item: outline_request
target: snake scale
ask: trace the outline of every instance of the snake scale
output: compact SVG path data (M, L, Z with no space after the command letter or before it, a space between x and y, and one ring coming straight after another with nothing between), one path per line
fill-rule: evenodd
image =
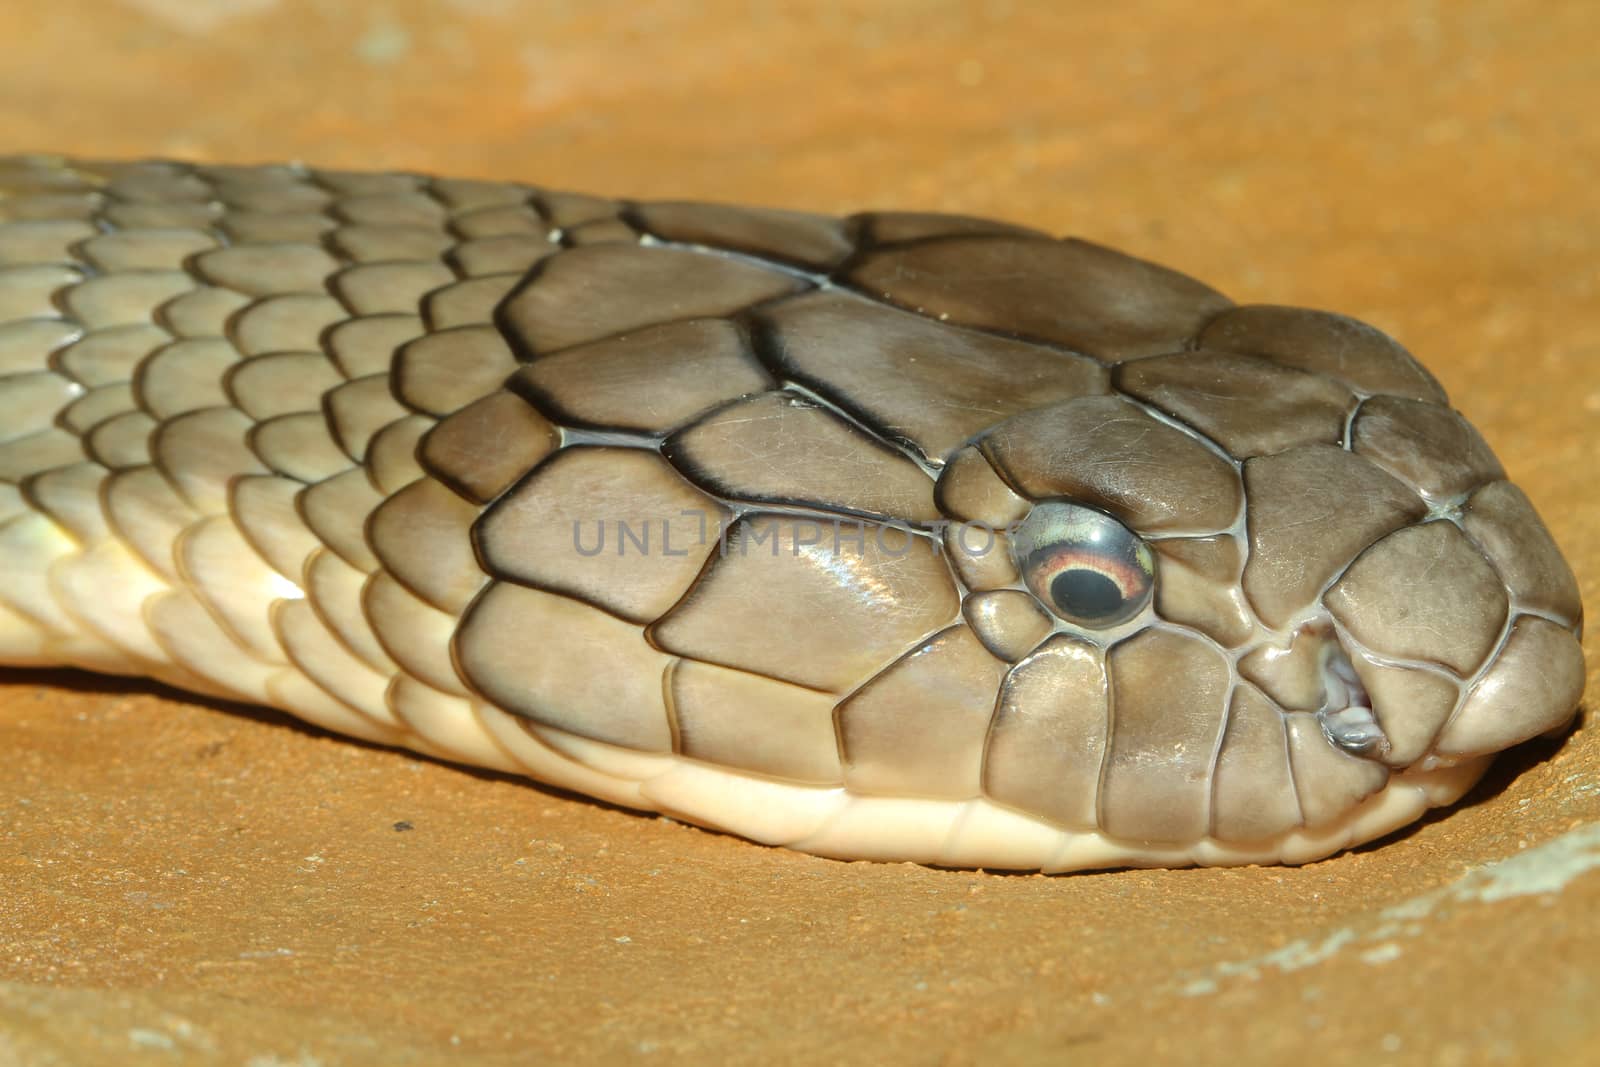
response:
M1383 834L1461 796L1499 751L1569 722L1584 688L1575 578L1532 508L1429 372L1383 332L1331 312L1237 304L1190 277L1100 246L990 220L919 213L870 213L841 218L717 205L618 201L506 183L270 166L98 162L23 155L0 164L0 662L147 676L190 691L273 706L335 732L486 767L819 855L1017 869L1304 862Z

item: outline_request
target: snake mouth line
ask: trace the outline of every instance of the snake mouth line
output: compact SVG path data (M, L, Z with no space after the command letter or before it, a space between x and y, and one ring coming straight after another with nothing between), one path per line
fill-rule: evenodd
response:
M1336 635L1330 635L1324 647L1321 666L1324 696L1317 718L1325 735L1332 744L1353 755L1368 757L1381 757L1389 750L1389 742L1375 716L1371 697L1354 668L1350 656Z

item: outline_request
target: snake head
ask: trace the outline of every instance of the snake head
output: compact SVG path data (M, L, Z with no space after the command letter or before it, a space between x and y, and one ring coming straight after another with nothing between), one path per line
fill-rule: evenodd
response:
M971 524L946 541L967 587L966 617L990 652L1017 663L1001 692L986 765L988 791L1003 800L1120 837L1148 841L1262 841L1294 832L1351 828L1407 783L1422 784L1570 721L1584 687L1576 581L1529 502L1429 375L1385 335L1340 316L1267 307L1234 309L1212 322L1193 351L1118 364L1109 394L1075 398L1005 420L951 459L938 485L941 503L956 521L1004 530L1004 551L978 552Z
M1190 278L1098 246L964 220L871 216L849 224L862 246L818 275L761 264L747 253L781 243L791 264L819 255L817 220L700 214L640 212L666 246L599 244L553 255L496 312L523 363L494 402L522 418L530 405L560 429L560 444L504 491L483 489L473 542L487 581L453 637L454 664L477 695L527 722L540 741L619 780L650 779L611 795L760 838L831 855L1054 869L1090 866L1309 860L1388 831L1463 793L1497 750L1565 723L1580 696L1579 608L1573 578L1526 500L1427 371L1383 333L1339 315L1238 305ZM492 443L516 434L476 430L478 402L432 432ZM703 254L734 239L742 257Z

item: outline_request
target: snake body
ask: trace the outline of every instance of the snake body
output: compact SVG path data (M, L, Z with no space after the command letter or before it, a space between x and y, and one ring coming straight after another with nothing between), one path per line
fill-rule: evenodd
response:
M980 219L903 212L831 217L717 205L623 202L504 183L307 169L10 158L0 170L0 664L77 666L276 707L338 733L512 772L610 801L829 856L1027 869L1306 861L1382 834L1462 795L1498 751L1568 722L1584 687L1576 582L1533 509L1431 375L1386 334L1334 313L1234 303L1188 276L1096 245Z

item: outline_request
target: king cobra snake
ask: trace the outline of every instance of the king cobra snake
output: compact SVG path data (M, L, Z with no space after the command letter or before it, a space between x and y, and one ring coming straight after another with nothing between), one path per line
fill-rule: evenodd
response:
M696 203L619 201L506 183L267 166L107 163L29 156L0 162L0 663L146 676L194 692L272 706L339 733L501 771L822 856L1023 869L1305 862L1386 833L1466 792L1498 751L1569 722L1584 688L1577 583L1532 507L1432 376L1385 333L1336 313L1238 304L1188 276L1089 242L974 218L905 212L833 217Z

